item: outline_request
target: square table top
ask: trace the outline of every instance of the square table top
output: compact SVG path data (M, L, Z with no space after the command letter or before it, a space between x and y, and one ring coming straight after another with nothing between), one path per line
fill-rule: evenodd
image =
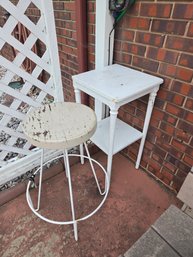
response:
M159 85L163 83L163 79L155 76L150 75L146 73L117 64L104 67L102 70L93 70L76 75L73 76L74 87L79 89L93 96L100 96L108 101L116 103L123 102L127 102L131 101L151 92L156 89L159 90Z

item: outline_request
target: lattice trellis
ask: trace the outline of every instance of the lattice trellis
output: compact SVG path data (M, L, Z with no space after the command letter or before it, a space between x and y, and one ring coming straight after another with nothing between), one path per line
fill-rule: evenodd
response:
M5 74L1 77L0 84L0 162L0 185L13 178L22 174L38 165L39 159L39 154L37 149L31 149L30 143L26 141L21 129L20 123L24 119L27 112L34 108L39 106L48 101L63 101L63 95L58 53L52 2L51 0L20 0L18 1L0 0L0 5L3 11L9 13L7 20L0 28L0 48L1 52L0 61L0 66L6 70ZM40 16L36 24L25 14L30 12L29 10L32 5L39 11ZM26 36L25 40L20 40L21 37L16 36L14 32L17 26L24 28L24 32L26 32ZM14 50L15 56L9 59L2 54L5 46ZM21 78L22 82L19 88L12 88L10 83L16 77ZM34 50L34 46L38 47L40 43L44 46L44 52L40 55ZM56 151L48 151L45 158L47 159L59 153ZM24 69L27 60L33 65L33 70ZM46 78L42 79L42 74L46 74Z

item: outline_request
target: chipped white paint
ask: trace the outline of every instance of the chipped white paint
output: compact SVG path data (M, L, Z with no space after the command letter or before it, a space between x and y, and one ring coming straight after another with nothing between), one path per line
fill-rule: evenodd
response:
M94 133L96 129L96 116L93 110L85 105L74 103L66 103L63 102L59 103L54 103L46 105L35 110L28 114L22 125L25 134L29 141L34 145L42 148L55 149L65 149L73 147L78 145L88 140Z

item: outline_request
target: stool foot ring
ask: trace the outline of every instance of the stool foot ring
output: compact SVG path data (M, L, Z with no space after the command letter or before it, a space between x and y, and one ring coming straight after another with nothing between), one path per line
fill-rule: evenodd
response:
M68 178L68 182L70 195L71 205L72 216L72 220L64 221L58 221L49 219L42 215L38 212L39 208L38 208L35 209L30 195L30 186L32 182L33 181L29 181L27 185L26 196L27 202L29 206L33 213L41 219L49 223L59 225L68 225L72 224L74 229L74 236L76 241L78 240L78 236L77 223L80 221L86 220L92 216L101 208L105 201L107 197L109 189L109 178L107 173L103 166L98 162L90 157L90 155L87 156L79 154L68 154L66 149L63 156L61 155L54 158L44 163L44 165L46 165L51 162L57 159L61 158L65 156L65 161L66 161L65 165L67 169L66 173ZM81 158L88 159L91 166L92 171L100 194L104 196L102 200L95 210L83 217L76 219L75 218L75 213L73 203L72 187L71 182L70 170L68 157L77 157ZM97 164L102 170L105 176L105 188L104 192L102 192L93 166L93 162ZM41 182L39 185L38 196L38 207L40 203L42 178L38 181ZM43 164L42 167L38 168L34 174L36 174L39 170L40 172L40 177L41 177L42 170ZM87 147L85 147L87 153Z

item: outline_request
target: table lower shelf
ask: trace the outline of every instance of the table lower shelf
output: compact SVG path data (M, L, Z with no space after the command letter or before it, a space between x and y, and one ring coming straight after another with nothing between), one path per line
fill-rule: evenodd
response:
M115 154L129 145L142 138L142 132L141 132L130 126L124 122L117 118L116 123L115 134L114 143L113 154ZM91 138L92 142L96 145L103 151L107 154L108 154L109 145L110 123L110 117L108 117L98 122L97 129L95 133Z

